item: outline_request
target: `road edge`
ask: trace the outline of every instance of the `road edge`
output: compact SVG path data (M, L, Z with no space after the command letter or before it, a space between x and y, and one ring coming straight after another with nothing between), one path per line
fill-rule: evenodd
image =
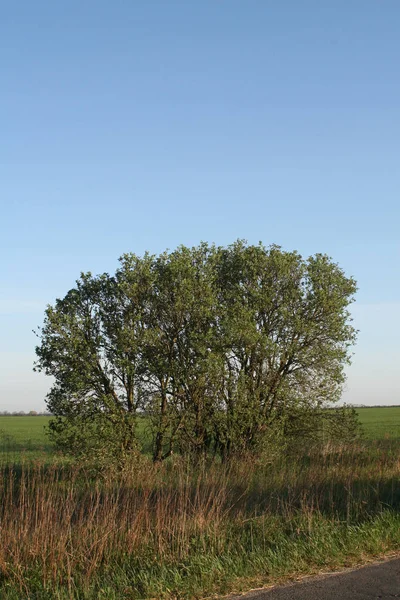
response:
M259 587L251 588L245 591L237 592L232 592L227 595L221 596L216 595L207 597L202 600L239 600L243 598L247 598L251 600L252 596L255 596L261 592L271 590L277 588L284 588L291 587L297 584L310 581L315 581L359 570L395 560L400 558L400 550L380 556L375 556L368 558L361 562L357 562L349 566L332 570L317 570L303 575L298 573L293 575L282 578L273 583L271 582Z

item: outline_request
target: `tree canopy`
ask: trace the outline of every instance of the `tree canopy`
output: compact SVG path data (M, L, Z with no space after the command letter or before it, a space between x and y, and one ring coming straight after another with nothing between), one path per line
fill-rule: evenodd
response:
M261 448L265 437L278 430L287 435L296 430L304 436L315 434L315 417L325 407L339 400L345 378L344 367L350 362L350 351L356 337L348 309L356 290L356 282L327 256L320 253L304 260L297 252L287 252L276 246L250 245L240 240L227 247L204 244L191 248L181 246L173 251L155 255L124 254L114 275L82 273L74 288L46 310L44 323L39 332L36 368L53 377L54 383L47 397L47 405L54 417L51 423L52 435L62 449L79 455L108 454L122 458L137 450L137 422L144 414L151 425L154 460L162 460L174 452L197 455L216 453L224 458Z

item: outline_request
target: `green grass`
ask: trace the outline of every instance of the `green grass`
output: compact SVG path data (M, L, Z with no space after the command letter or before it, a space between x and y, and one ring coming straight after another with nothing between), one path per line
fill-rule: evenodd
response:
M46 430L50 417L40 416L0 416L0 464L9 463L16 463L22 460L40 460L51 461L54 456L54 447L46 434ZM144 453L151 453L150 435L147 423L144 418L138 419L138 434Z
M377 440L392 439L396 440L400 438L400 407L377 407L356 409L363 428L366 439L373 440Z
M182 599L193 600L278 582L292 576L356 564L400 550L400 407L357 409L364 432L364 441L359 444L279 457L269 463L240 462L227 466L216 463L195 469L177 456L155 467L147 455L141 457L130 473L103 475L100 479L66 462L51 461L55 453L45 434L48 417L0 417L0 598L6 600L97 600ZM146 420L142 418L137 427L146 453L149 437Z
M49 460L54 450L45 433L45 427L49 421L49 417L0 417L0 462L15 462L20 457L35 459L46 456ZM373 408L361 408L357 410L366 440L383 441L400 440L400 407L375 407ZM138 433L144 452L150 453L149 432L145 419L139 419L138 428Z
M40 416L34 417L29 416L21 417L7 416L9 417L0 416L0 462L18 462L21 458L34 459L43 458L50 459L54 452L54 449L45 433L45 428L49 421L49 417Z
M34 463L18 469L0 468L0 597L5 600L85 600L196 599L280 581L288 577L355 564L400 550L400 505L399 454L383 454L378 446L364 447L343 447L334 451L282 458L270 464L242 461L228 467L218 464L196 469L178 459L155 466L146 458L136 471L95 480L89 473L70 466L45 468Z
M6 432L13 438L14 442L22 447L28 443L36 447L41 447L47 443L48 444L44 429L48 422L50 417L40 416L34 417L28 416L16 417L12 416L8 417L0 416L0 430Z

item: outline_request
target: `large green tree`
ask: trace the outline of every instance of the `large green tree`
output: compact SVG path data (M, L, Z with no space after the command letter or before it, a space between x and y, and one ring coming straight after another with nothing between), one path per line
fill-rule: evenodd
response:
M47 399L48 407L55 417L50 424L52 433L60 448L82 456L108 456L121 460L137 450L136 423L139 414L147 415L153 434L153 458L161 461L175 451L199 456L214 451L226 459L237 453L261 450L266 436L277 430L286 435L304 435L304 423L312 423L307 435L317 434L318 425L323 419L323 408L339 399L356 332L351 324L348 308L357 286L329 257L319 254L304 260L297 252L286 252L276 246L250 245L239 241L226 248L202 244L193 248L182 247L158 256L125 254L114 276L82 274L74 289L47 309L38 347L36 368L52 376L55 381Z
M216 436L220 443L222 452L229 454L232 449L250 447L257 443L272 423L293 421L294 415L304 414L304 409L317 409L339 400L344 380L344 367L350 360L349 348L354 343L356 333L350 322L348 307L356 290L355 280L346 277L341 269L326 256L319 254L304 261L297 252L284 252L278 247L249 246L239 241L228 248L220 250L217 262L221 341L224 346L224 392Z

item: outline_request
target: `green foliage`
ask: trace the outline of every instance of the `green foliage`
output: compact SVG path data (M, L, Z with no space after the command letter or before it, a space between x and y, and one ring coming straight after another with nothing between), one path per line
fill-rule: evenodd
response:
M82 457L106 457L119 461L137 452L136 423L139 415L147 414L152 422L154 460L159 461L176 452L200 457L212 452L226 458L250 452L259 452L268 439L300 434L304 423L313 424L307 431L318 437L323 417L323 408L339 399L344 379L344 366L350 361L350 346L354 343L356 333L350 322L348 308L356 290L356 283L325 255L318 254L305 260L296 252L285 252L278 247L250 246L240 240L226 248L202 244L193 248L182 247L158 256L125 254L114 276L82 274L74 289L47 309L38 347L36 368L52 376L55 382L48 396L48 408L56 416L50 425L53 438L63 450ZM347 435L353 425L346 412L340 422L337 416L334 426L325 428L325 435Z

